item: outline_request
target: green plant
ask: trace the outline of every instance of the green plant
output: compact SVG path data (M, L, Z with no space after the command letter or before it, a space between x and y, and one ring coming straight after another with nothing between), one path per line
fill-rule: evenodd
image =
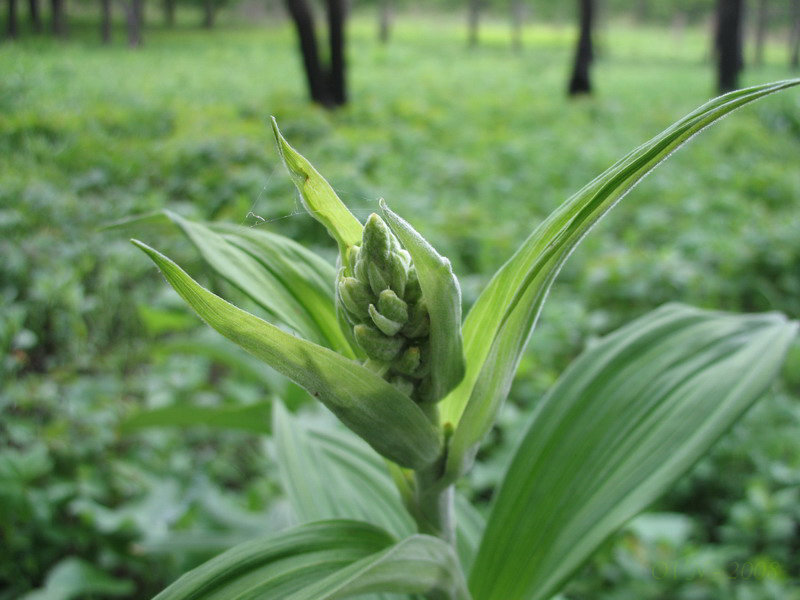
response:
M468 470L507 393L548 291L564 262L588 231L631 187L691 137L737 107L800 83L800 79L739 90L711 101L632 152L568 200L543 222L484 289L462 324L459 286L448 262L405 221L385 206L362 226L313 167L285 141L275 125L279 148L307 211L327 228L339 247L338 271L285 237L224 225L195 223L167 214L194 242L211 267L304 339L237 308L199 285L167 257L139 241L133 242L150 256L176 291L209 325L309 391L386 460L384 466L352 440L307 435L276 405L273 427L283 438L282 468L293 472L295 502L314 514L316 503L330 503L342 516L364 515L371 523L346 518L316 522L240 545L181 577L158 598L341 598L370 593L422 594L435 599L541 599L553 596L608 536L663 493L746 411L772 381L797 331L797 324L778 314L736 315L667 304L591 346L563 375L539 406L511 461L486 523L463 507L464 524L455 519L460 503L453 485ZM337 456L343 479L313 463L324 454ZM342 492L335 484L348 479L359 484ZM303 497L302 486L322 497ZM408 532L410 515L417 533Z

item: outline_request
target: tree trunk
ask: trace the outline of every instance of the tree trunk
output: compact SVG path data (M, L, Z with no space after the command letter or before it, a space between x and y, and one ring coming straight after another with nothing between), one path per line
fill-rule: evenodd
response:
M511 21L512 49L516 52L520 52L523 46L522 39L523 28L525 13L525 9L522 0L512 0L511 9Z
M797 70L800 66L800 0L792 0L791 20L790 53L789 63L791 68Z
M380 3L378 13L379 22L378 37L379 41L384 44L388 43L390 38L391 18L391 5L390 0L380 0Z
M125 4L126 20L128 40L129 47L134 48L140 47L142 43L143 11L143 0L128 0Z
M468 45L471 49L477 47L479 42L479 30L480 14L482 6L482 0L469 0L468 25Z
M174 27L175 23L175 16L176 0L163 0L163 10L164 22L167 27Z
M112 34L112 28L111 24L112 16L112 9L111 0L101 0L101 38L104 44L108 44L111 42Z
M306 0L286 0L287 9L295 25L297 31L300 49L307 81L309 96L312 101L330 108L333 104L328 92L324 72L320 62L314 28L314 18Z
M345 32L346 9L346 0L327 0L330 53L330 63L329 76L330 94L334 105L341 106L347 103L346 79Z
M19 34L18 13L18 9L17 0L7 0L8 2L7 36L12 39L17 38Z
M216 1L214 0L204 0L203 3L204 13L203 22L202 24L204 28L209 29L213 28L215 21L216 14L217 10Z
M67 36L67 33L66 0L51 0L51 28L54 35L61 37Z
M758 0L755 28L755 35L754 64L758 66L763 65L764 49L768 22L769 4L769 0Z
M718 0L717 8L718 14L717 64L718 70L717 85L719 93L724 93L738 88L738 77L743 67L742 44L742 24L743 0Z
M576 50L573 70L568 89L569 96L574 96L582 94L590 94L592 90L590 75L590 69L594 54L592 37L593 29L595 4L594 0L578 0L580 12L580 33Z
M29 14L31 26L34 32L41 33L42 29L42 25L41 12L40 7L39 0L29 0L28 7L29 5Z

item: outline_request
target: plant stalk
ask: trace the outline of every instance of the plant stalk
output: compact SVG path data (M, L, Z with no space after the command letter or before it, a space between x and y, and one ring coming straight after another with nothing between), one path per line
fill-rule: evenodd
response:
M446 442L445 450L440 458L427 468L414 473L414 487L412 504L409 509L417 525L418 532L440 538L455 549L456 539L454 505L454 486L443 481L444 468L446 461ZM456 600L457 596L455 590L446 590L438 589L425 594L426 600ZM439 426L438 407L434 404L420 404L422 409L434 425Z

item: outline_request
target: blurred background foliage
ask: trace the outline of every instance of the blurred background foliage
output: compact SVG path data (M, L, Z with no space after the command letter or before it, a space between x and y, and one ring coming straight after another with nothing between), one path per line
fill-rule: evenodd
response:
M603 1L594 30L593 95L569 101L565 94L576 35L576 6L561 2L463 2L391 2L391 36L380 35L386 2L356 2L347 24L348 105L332 112L308 102L294 31L277 2L143 4L139 47L128 49L126 3L115 4L105 44L95 3L70 1L62 38L34 31L51 27L19 13L13 33L8 1L0 61L0 599L147 598L194 564L241 540L291 523L277 479L269 432L270 401L280 397L291 409L319 419L303 393L202 327L186 310L143 257L128 244L129 230L103 229L118 220L167 207L190 218L224 221L281 232L332 258L332 243L311 218L302 213L272 142L267 118L276 115L287 138L316 164L358 216L366 218L382 196L455 263L467 305L516 246L556 205L619 157L715 93L712 0ZM487 440L479 464L462 487L481 507L488 504L526 415L573 357L594 338L671 299L735 311L779 310L800 317L800 235L800 95L789 93L746 109L689 146L644 182L584 244L563 272L530 345L499 427ZM563 594L564 599L799 599L800 562L800 347L794 348L781 383L667 496L610 541ZM742 85L791 77L795 2L747 2ZM166 250L202 280L201 265L188 243L169 229L143 224L134 233ZM222 281L205 278L204 283L234 301L248 303ZM478 42L467 48L471 10L481 14ZM760 5L768 5L763 40L756 45ZM173 427L150 427L145 408Z

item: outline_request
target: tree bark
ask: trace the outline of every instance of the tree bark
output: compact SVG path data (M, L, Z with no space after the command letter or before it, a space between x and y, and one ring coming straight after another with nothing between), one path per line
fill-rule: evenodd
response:
M480 15L482 7L482 0L469 0L468 25L468 45L471 49L477 47L479 43L479 33Z
M797 70L800 66L800 0L792 0L791 21L790 49L789 62L791 68Z
M164 22L167 27L174 27L175 23L175 16L176 0L163 0L163 10Z
M718 0L717 8L718 14L717 55L717 85L719 93L724 93L738 88L738 78L744 64L742 52L742 32L743 0Z
M111 0L101 0L101 38L104 44L110 44L112 37L112 29L111 25L112 15L112 9Z
M585 94L591 94L592 89L590 73L590 69L594 54L593 45L593 32L595 5L595 0L578 0L580 17L580 31L576 49L573 69L569 84L568 91L570 96Z
M522 37L525 13L525 9L522 0L512 0L511 7L511 25L512 49L516 52L520 52L523 46Z
M390 38L391 20L391 4L390 0L380 0L378 12L379 23L378 34L378 40L383 44L388 43Z
M28 4L29 8L29 14L31 26L35 33L41 33L42 29L42 25L41 12L40 7L39 0L29 0Z
M204 10L204 15L202 24L204 28L209 29L213 28L215 21L216 14L217 10L216 1L214 0L204 0L203 4Z
M140 47L143 42L142 38L143 16L143 0L129 0L125 3L126 21L129 47L134 48Z
M309 94L311 100L324 106L331 106L332 102L328 95L324 72L320 62L314 28L314 18L306 0L286 0L287 9L294 23L298 35L299 47L303 62Z
M330 54L329 82L331 99L334 105L341 106L347 103L346 80L345 32L346 8L346 0L327 0Z
M18 38L19 33L18 14L18 10L17 0L8 0L8 5L7 36L12 39Z
M51 27L53 34L60 37L66 37L68 30L66 11L66 0L51 0Z
M768 22L769 4L769 0L758 0L755 28L754 53L754 64L759 66L763 65L765 40Z

